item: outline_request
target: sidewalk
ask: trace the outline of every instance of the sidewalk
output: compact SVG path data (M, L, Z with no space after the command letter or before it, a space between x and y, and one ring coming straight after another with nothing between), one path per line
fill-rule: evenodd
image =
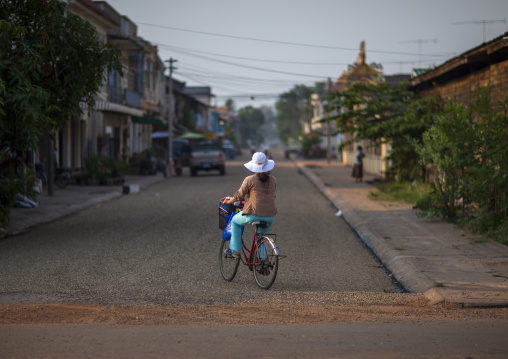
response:
M51 222L99 203L105 201L121 196L123 192L123 186L81 186L72 184L63 189L54 186L54 196L47 196L47 189L36 197L40 208L12 208L10 216L10 222L6 229L9 236L18 234L38 225ZM154 183L166 180L159 171L156 175L151 176L149 175L145 176L129 175L125 176L125 181L124 185L139 185L140 190Z
M303 173L342 213L343 218L358 234L396 278L409 292L424 293L434 304L443 301L469 306L508 306L508 247L490 240L485 242L482 237L464 231L452 224L435 219L426 219L418 218L411 205L373 201L366 196L375 188L364 181L372 181L375 177L366 173L363 183L356 183L351 176L351 167L336 163L327 164L326 160L297 161L298 166Z

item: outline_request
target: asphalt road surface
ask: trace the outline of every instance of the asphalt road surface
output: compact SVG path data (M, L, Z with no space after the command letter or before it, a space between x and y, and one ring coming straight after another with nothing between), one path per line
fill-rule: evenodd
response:
M271 231L277 233L277 243L282 254L288 256L280 261L278 277L270 291L262 291L256 286L250 271L242 265L234 282L228 283L221 278L218 268L218 256L221 232L218 227L218 202L221 197L234 194L249 173L243 166L243 160L228 163L226 176L221 176L214 172L200 172L197 177L190 177L186 171L184 176L174 178L152 186L138 194L126 195L24 234L8 238L0 243L0 290L3 295L14 294L98 303L203 304L229 303L247 299L270 298L278 293L327 291L394 292L396 288L385 271L343 220L334 216L335 210L304 176L300 175L292 162L276 159L276 167L272 173L278 180L277 204L279 212ZM246 229L246 236L251 237L253 231L252 227Z
M499 342L504 335L491 325L478 325L441 322L415 325L393 324L337 324L302 326L169 326L143 327L121 326L48 326L36 327L14 326L0 327L2 347L0 351L4 358L111 358L256 358L260 359L277 358L360 358L364 359L421 358L444 358L448 359L483 358L506 358L507 345ZM480 330L485 336L478 336Z

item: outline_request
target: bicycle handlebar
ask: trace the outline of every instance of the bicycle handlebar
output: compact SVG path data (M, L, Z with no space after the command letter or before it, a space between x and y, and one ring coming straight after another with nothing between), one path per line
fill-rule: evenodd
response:
M238 201L228 205L230 205L235 208L243 208L244 206L244 202L242 201ZM221 204L223 204L226 199L230 199L233 197L223 197L220 201Z

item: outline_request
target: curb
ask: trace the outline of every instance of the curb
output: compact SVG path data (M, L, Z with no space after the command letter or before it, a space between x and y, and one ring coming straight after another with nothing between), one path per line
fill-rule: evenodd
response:
M360 220L355 220L354 209L348 208L347 203L341 203L337 197L332 195L319 178L303 163L297 161L297 166L301 172L337 209L341 211L344 220L387 269L404 289L411 293L422 293L429 301L431 305L442 303L447 303L472 308L479 308L508 307L508 292L494 287L490 288L486 287L470 288L436 287L435 283L418 271L410 264L406 263L399 253L387 247L382 238L374 234L368 226Z
M398 256L388 252L385 248L379 244L379 240L366 228L360 229L358 225L349 220L350 209L337 201L329 192L320 179L316 176L303 164L299 162L296 164L301 171L314 185L336 208L341 210L343 219L358 236L365 245L366 245L393 276L396 281L407 291L411 293L422 293L428 290L431 286L429 283L420 281L418 275L413 268L398 260Z
M93 197L88 201L77 205L73 205L69 206L62 210L50 212L46 217L23 228L18 230L12 231L7 231L7 237L12 236L18 235L26 232L40 225L45 224L51 223L59 219L64 218L80 211L98 204L121 196L121 192L111 192L98 197Z

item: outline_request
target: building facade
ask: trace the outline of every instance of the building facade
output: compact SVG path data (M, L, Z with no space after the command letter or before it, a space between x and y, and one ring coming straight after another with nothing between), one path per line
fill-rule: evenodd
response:
M105 78L104 85L98 93L95 107L91 109L82 104L83 114L70 119L59 131L56 144L58 163L60 167L75 168L83 167L85 159L92 156L105 157L127 161L136 154L151 149L153 126L165 124L164 115L166 104L165 92L164 65L159 57L157 47L137 36L137 25L126 16L120 14L105 1L69 0L69 12L79 16L90 23L96 29L98 38L104 43L119 50L119 59L123 68L123 76L114 70L104 74Z

